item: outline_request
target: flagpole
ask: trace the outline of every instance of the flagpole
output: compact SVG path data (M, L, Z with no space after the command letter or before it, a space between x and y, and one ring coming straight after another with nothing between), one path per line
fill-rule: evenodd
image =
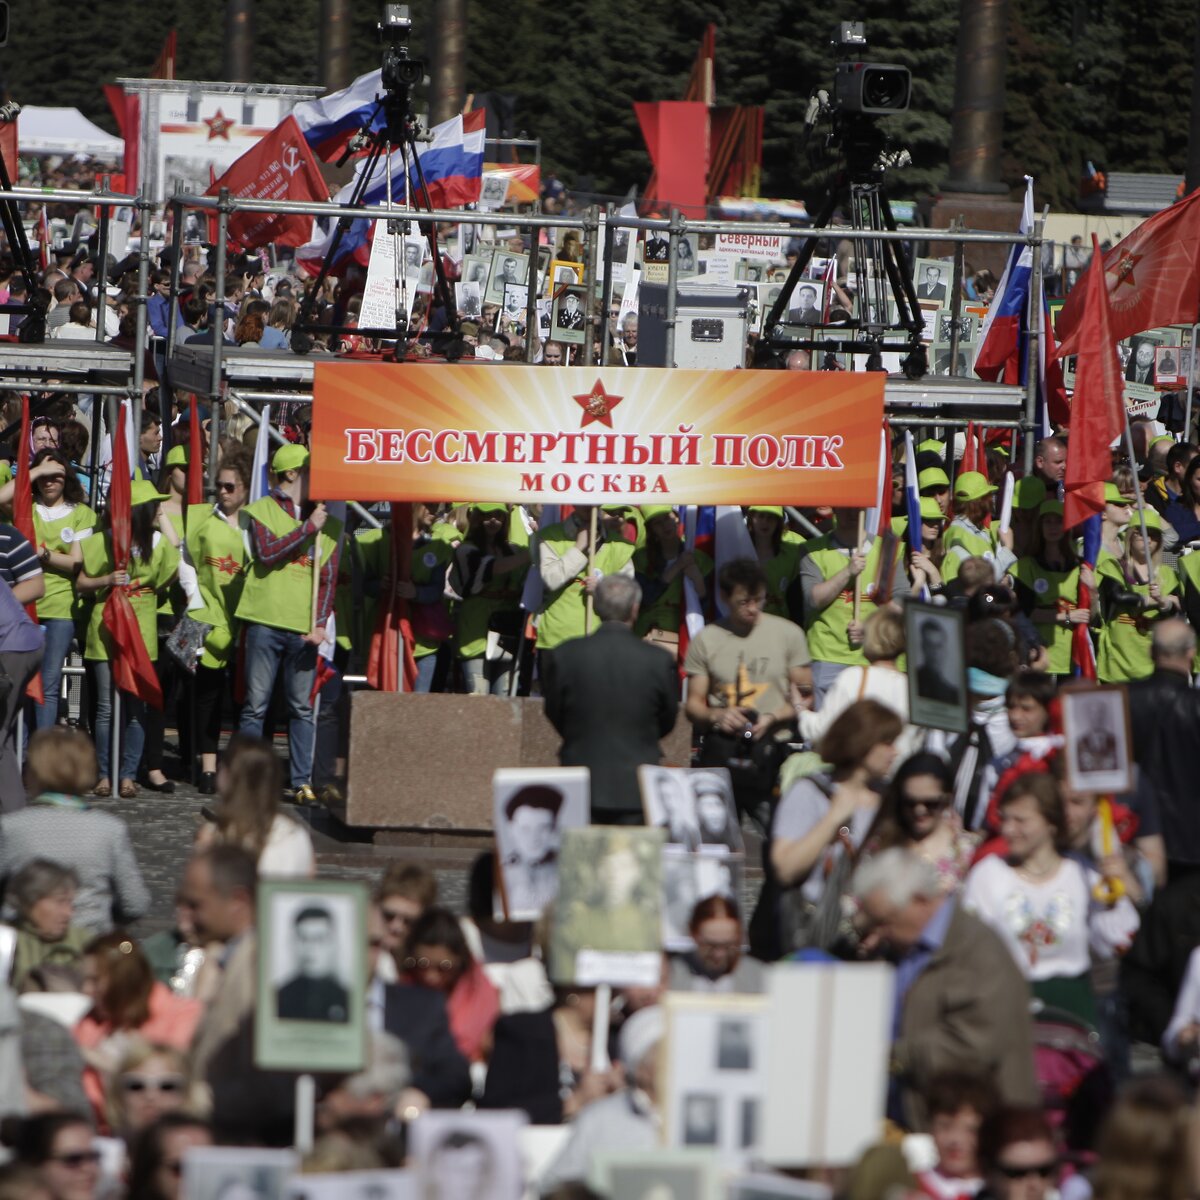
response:
M1035 444L1043 432L1037 427L1038 366L1041 355L1041 329L1044 311L1041 298L1043 284L1042 251L1045 211L1034 223L1031 250L1032 259L1027 321L1028 339L1026 362L1026 382L1025 441L1023 453L1024 474L1033 474Z
M587 578L589 585L586 596L586 633L591 634L592 626L594 603L594 597L591 589L594 569L597 533L597 509L594 504L590 509L589 524Z
M1141 488L1136 485L1137 463L1128 411L1126 407L1124 419L1124 434L1127 452L1135 477L1134 492L1147 569L1147 582L1150 586L1155 582L1154 567L1148 539L1148 529L1145 516L1145 504Z
M863 582L863 572L859 572L855 577L853 605L853 619L856 624L860 619ZM862 554L865 535L865 510L859 510L858 525L856 543L854 553Z

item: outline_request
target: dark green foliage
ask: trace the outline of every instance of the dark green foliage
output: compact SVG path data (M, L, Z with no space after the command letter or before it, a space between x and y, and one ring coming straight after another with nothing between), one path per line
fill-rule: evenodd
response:
M504 91L518 96L518 127L542 140L544 163L571 181L587 179L597 191L619 196L644 184L651 170L632 107L633 101L680 98L705 24L717 24L717 103L765 106L763 194L818 201L830 170L801 151L805 105L813 88L831 86L837 54L829 38L838 20L865 19L873 59L909 65L915 79L911 112L885 123L896 144L910 149L914 163L889 177L893 197L912 200L936 191L946 180L958 5L948 0L603 0L559 0L553 5L532 0L468 0L468 91ZM1011 0L1004 173L1015 190L1026 171L1037 178L1039 201L1072 208L1085 161L1111 170L1182 171L1186 153L1196 0ZM216 80L223 76L224 0L108 0L100 6L74 0L23 0L13 6L10 44L0 55L0 76L11 97L28 104L73 105L110 130L115 129L100 87L122 75L148 75L169 28L179 32L178 76ZM254 75L266 83L316 83L320 0L255 0ZM355 74L379 63L374 0L353 0L352 58ZM427 54L436 0L412 0L414 54Z

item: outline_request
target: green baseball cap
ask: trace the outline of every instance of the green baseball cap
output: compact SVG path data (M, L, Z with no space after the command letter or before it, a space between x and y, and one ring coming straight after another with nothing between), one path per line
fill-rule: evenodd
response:
M929 467L919 473L918 478L918 489L922 491L928 488L948 489L950 485L949 477L944 469L937 467Z
M920 502L920 516L923 521L932 522L944 522L947 518L941 510L936 500L931 497L921 497Z
M184 444L175 444L169 451L166 457L164 465L169 466L187 466L189 462L189 452L188 447Z
M271 462L271 470L278 475L284 471L301 469L308 464L310 457L308 450L299 444L287 444L279 448L275 453Z
M1106 503L1125 506L1131 505L1132 501L1121 493L1120 489L1115 483L1110 481L1105 484L1104 499Z
M640 507L641 514L643 521L647 524L657 517L669 513L674 513L675 511L673 507L669 505L649 505Z
M1153 508L1145 505L1143 514L1147 531L1155 531L1161 534L1163 530L1163 527L1161 515ZM1135 532L1140 530L1140 522L1135 520L1131 527Z
M507 514L508 510L507 504L502 502L474 502L469 506L475 510L484 513L489 513L498 512Z
M634 506L623 503L613 503L611 504L605 504L601 506L601 511L612 513L618 513L631 511Z
M1026 476L1016 481L1013 492L1013 508L1024 511L1036 510L1046 498L1046 487L1044 482L1036 476Z
M1064 513L1064 507L1063 502L1056 499L1050 499L1042 502L1038 509L1038 516L1055 515L1062 517Z
M136 479L131 482L130 497L131 508L148 503L165 501L169 496L158 492L157 488L149 481L142 479Z
M956 500L970 501L980 499L996 492L997 488L989 483L985 476L978 472L963 472L957 477L954 487L954 496Z
M932 452L944 458L946 449L945 443L930 439L928 439L917 445L916 449L918 453L925 452Z
M751 513L765 513L783 519L784 513L782 506L753 505L747 510Z

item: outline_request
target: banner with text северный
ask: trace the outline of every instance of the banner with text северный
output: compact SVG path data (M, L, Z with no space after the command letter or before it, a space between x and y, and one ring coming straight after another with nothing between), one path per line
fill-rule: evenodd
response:
M881 374L739 370L352 363L320 363L315 366L311 496L322 499L533 502L715 504L789 504L864 507L876 502L885 375Z

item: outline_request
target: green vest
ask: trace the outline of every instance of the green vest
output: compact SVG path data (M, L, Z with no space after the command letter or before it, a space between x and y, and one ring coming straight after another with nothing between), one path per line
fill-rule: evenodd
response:
M1063 612L1078 607L1079 593L1079 571L1077 567L1066 573L1050 571L1043 567L1030 555L1017 560L1010 571L1013 577L1034 593L1035 608ZM1049 673L1056 675L1070 675L1072 670L1071 651L1073 629L1068 626L1038 623L1037 627L1040 639L1047 648Z
M455 549L449 541L435 536L416 541L413 546L411 564L411 581L417 589L429 586L438 572L453 559ZM444 613L448 605L448 599L443 595L424 606L414 602L411 606L414 638L413 651L414 658L421 658L436 651L443 644L441 640L421 636L418 631L421 626L420 609L425 608L434 621ZM385 540L385 570L390 567L390 540ZM448 619L441 621L442 626L450 624Z
M1097 676L1104 683L1123 683L1149 676L1153 670L1151 647L1154 623L1165 615L1160 610L1127 604L1113 604L1105 613L1099 633L1097 655ZM1149 584L1128 584L1119 561L1109 554L1101 555L1097 570L1097 586L1103 578L1113 579L1125 590L1144 596L1149 594ZM1180 589L1179 578L1171 568L1163 566L1155 572L1163 596L1177 593Z
M771 615L787 619L789 615L787 600L788 589L799 573L802 552L801 545L794 542L782 541L779 552L769 559L759 563L767 576L767 592L766 601L763 611Z
M96 513L87 505L81 502L73 505L68 513L54 520L47 520L41 514L39 506L36 502L33 506L33 521L38 547L46 546L54 553L70 554L74 542L83 543L90 535L97 522ZM47 565L44 569L44 596L35 603L38 621L75 619L79 615L80 603L75 588L73 575Z
M289 561L270 567L252 559L235 614L239 620L304 634L312 630L313 560L311 542L307 542L303 551ZM301 523L288 515L273 496L268 495L241 510L240 527L248 532L250 519L258 520L274 537L281 537L300 527ZM326 565L335 551L341 530L341 521L329 517L319 535L321 563Z
M466 596L457 607L455 643L458 656L464 660L482 657L486 652L488 629L492 616L498 612L517 612L529 567L525 565L503 574L494 574L482 592ZM512 546L512 551L519 553L522 547Z
M585 567L577 576L555 592L546 591L538 624L537 649L551 649L568 640L585 635L598 627L600 622L594 614L590 630L587 625L586 606L587 597L583 584L587 571ZM616 574L631 560L636 547L631 543L603 541L597 546L593 570L600 575ZM574 547L575 539L566 534L564 524L560 523L539 532L538 543L547 545L561 557Z
M186 547L197 576L204 608L190 611L188 615L213 627L206 639L200 665L214 669L223 667L233 660L238 631L235 615L245 580L246 548L240 525L231 525L210 505L200 504L188 508Z
M179 560L178 550L164 537L157 533L149 563L131 555L128 568L131 584L127 591L150 660L156 660L158 655L157 618L157 593L169 584L176 574ZM84 658L94 661L110 661L112 647L111 636L102 623L107 591L98 595L90 613L86 635ZM111 552L111 534L106 532L88 537L82 544L85 573L93 578L113 571L114 564Z
M944 558L940 570L944 582L949 582L956 577L962 562L971 557L985 557L990 563L995 557L996 539L990 531L977 529L960 518L955 518L946 528L943 536Z
M851 580L849 586L821 610L814 612L805 611L805 628L811 657L816 661L865 666L866 660L860 648L850 647L848 629L853 618L854 586ZM807 556L820 571L823 579L829 580L847 566L848 554L832 546L832 534L806 543ZM881 540L875 537L868 550L864 572L860 618L863 622L877 608L873 596L880 566ZM897 543L892 571L903 550L903 543Z
M655 628L667 632L679 632L683 601L684 573L680 571L654 602L641 608L635 630L638 636L644 636ZM646 548L640 548L632 556L636 576L649 579L649 563ZM702 575L711 580L713 564L709 556L700 551L693 551L694 560Z
M1175 570L1181 586L1182 597L1186 611L1193 591L1200 593L1200 553L1192 553L1178 556ZM1200 672L1200 649L1194 657L1192 669L1194 673Z

